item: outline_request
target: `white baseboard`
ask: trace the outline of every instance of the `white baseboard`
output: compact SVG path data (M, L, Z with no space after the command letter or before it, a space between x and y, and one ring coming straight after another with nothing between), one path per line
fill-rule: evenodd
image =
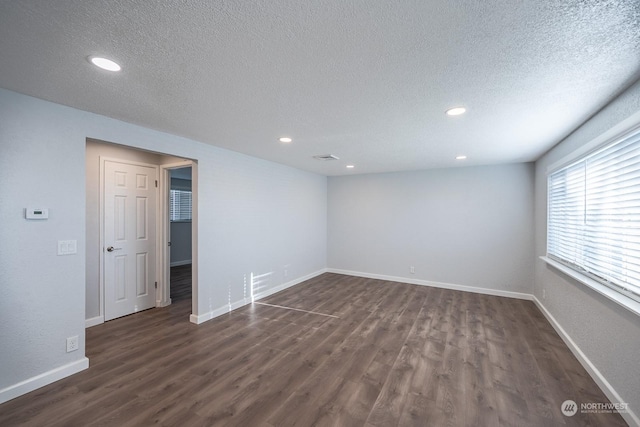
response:
M175 261L170 263L170 267L180 266L185 265L192 264L192 260L190 258L189 260Z
M213 310L205 313L201 315L197 315L191 314L190 317L190 322L195 324L199 324L228 313L235 309L240 307L246 303L239 304L239 301Z
M104 316L95 316L97 317L90 318L85 320L85 328L88 328L104 323Z
M401 277L367 273L329 268L328 267L327 272L374 279L404 283L448 289L453 290L498 296L527 300L532 300L534 295L523 293L475 287L453 284Z
M581 350L568 334L551 314L534 295L532 299L540 310L559 335L574 355L600 388L610 401L614 403L626 403L602 374ZM627 413L619 413L630 426L640 427L640 418L635 414L631 408L627 408Z
M273 288L268 289L255 295L254 296L254 300L258 300L262 299L286 289L318 276L327 272L327 269L322 269L315 272L298 278L280 285Z
M172 301L171 298L167 298L169 299L163 302L162 300L158 301L156 301L156 308L160 308L165 307L171 305Z
M235 302L202 314L200 315L190 314L190 321L195 324L199 324L230 312L236 309L251 303L252 302L250 298L246 298ZM266 290L254 296L254 300L258 300L266 297L308 280L325 273L327 269L322 269L315 272L298 278Z
M79 360L41 374L15 384L0 390L0 404L32 391L79 372L89 367L89 359L85 357Z

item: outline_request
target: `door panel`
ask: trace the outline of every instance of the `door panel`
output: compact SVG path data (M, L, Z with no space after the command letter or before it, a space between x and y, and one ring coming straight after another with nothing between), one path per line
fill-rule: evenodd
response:
M122 301L126 299L126 256L116 256L115 259L115 266L114 264L115 273L114 277L115 281L114 285L115 287L115 301Z
M148 265L147 260L148 258L146 253L140 253L136 255L137 267L136 271L137 271L136 289L137 291L136 296L142 296L149 294L148 283Z
M147 202L147 198L143 197L137 197L136 200L137 203L136 208L136 239L141 240L147 239L147 225L148 221Z
M156 272L156 205L157 189L155 185L158 173L157 168L105 160L104 175L104 267L104 307L105 321L154 307L156 300L155 278Z

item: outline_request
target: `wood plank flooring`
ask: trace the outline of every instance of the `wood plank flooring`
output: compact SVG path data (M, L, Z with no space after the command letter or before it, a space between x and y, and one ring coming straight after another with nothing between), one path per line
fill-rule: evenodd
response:
M186 265L171 267L170 270L170 297L173 303L175 303L185 299L190 300L192 295L192 264L186 264Z
M560 404L569 398L579 403L608 401L532 302L333 274L324 274L259 302L272 305L254 304L200 325L189 324L190 300L177 298L171 306L117 319L86 330L90 369L0 405L0 426L250 426L269 427L292 426L626 426L619 414L577 414L571 418L561 415ZM274 305L297 308L291 311Z

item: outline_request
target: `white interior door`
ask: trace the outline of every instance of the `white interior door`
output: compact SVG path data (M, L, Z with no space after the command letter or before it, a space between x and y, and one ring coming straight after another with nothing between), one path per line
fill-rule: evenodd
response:
M158 169L154 167L136 165L105 160L104 167L104 245L103 251L104 263L104 309L105 321L154 307L156 299L156 206Z

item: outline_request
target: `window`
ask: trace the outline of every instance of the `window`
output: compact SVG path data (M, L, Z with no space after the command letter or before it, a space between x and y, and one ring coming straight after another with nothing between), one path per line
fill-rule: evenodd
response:
M584 274L606 286L636 301L640 301L640 129L553 173L548 176L548 210L547 253L548 257Z
M170 189L170 221L192 221L192 192L190 191L178 190Z

